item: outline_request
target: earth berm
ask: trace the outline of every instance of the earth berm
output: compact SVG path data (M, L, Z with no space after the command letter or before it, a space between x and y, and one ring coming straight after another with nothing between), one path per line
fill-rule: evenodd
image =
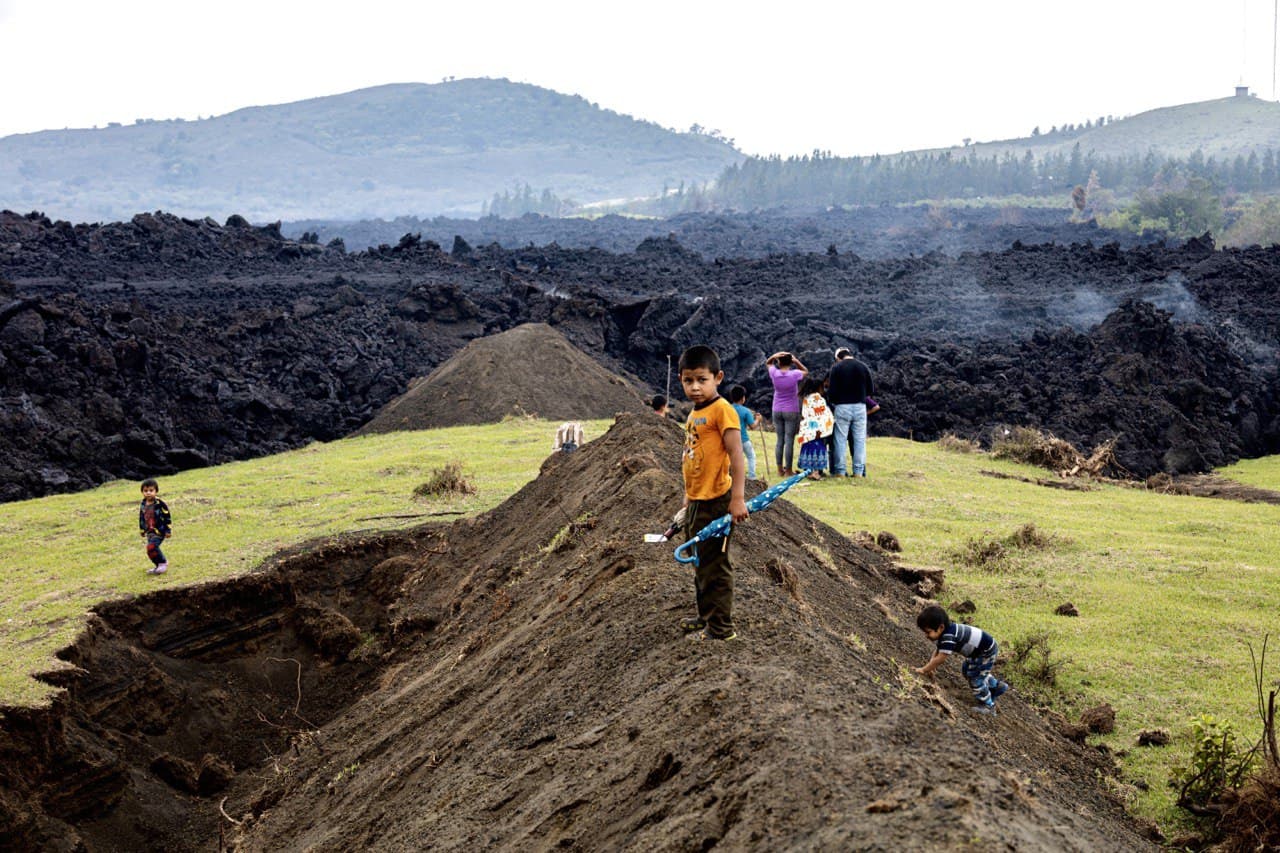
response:
M351 536L282 555L249 577L100 606L88 631L63 655L72 668L49 677L67 689L51 710L4 712L0 744L0 846L55 849L416 850L536 849L733 850L1155 850L1103 786L1114 766L1104 753L1071 743L1014 694L1002 700L999 717L970 716L968 689L954 666L932 684L910 673L931 651L913 622L922 601L894 575L895 565L780 500L734 532L739 641L691 643L676 626L694 607L690 570L672 560L671 544L643 544L642 533L661 530L680 503L679 427L647 414L623 415L609 432L575 453L550 456L536 479L500 506L477 518L375 537Z

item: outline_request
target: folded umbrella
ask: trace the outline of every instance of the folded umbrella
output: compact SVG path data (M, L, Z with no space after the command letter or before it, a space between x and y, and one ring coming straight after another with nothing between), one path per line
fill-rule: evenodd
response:
M674 555L677 562L699 564L696 548L698 543L711 539L727 536L732 524L732 515L726 514L707 525L693 537L675 549ZM746 505L749 513L754 513L764 509L793 485L806 479L809 472L802 471L774 485L747 501Z

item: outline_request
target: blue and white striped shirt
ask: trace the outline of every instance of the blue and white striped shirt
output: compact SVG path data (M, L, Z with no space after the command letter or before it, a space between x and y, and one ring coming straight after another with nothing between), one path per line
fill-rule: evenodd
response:
M978 628L960 623L953 622L944 629L943 633L936 642L937 651L944 654L959 653L963 656L972 658L983 657L989 654L995 645L994 638Z

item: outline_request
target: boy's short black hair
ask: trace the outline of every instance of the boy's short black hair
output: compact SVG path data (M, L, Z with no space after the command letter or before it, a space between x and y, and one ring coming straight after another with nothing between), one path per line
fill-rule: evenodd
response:
M142 480L140 486L140 491L149 487L155 488L158 492L159 488L157 480L153 478L147 478Z
M745 387L740 384L734 384L729 390L728 397L731 403L739 403L745 400L747 395Z
M923 630L932 630L938 628L945 628L950 625L951 621L945 609L938 605L928 605L920 612L917 618L917 626Z
M701 368L707 370L714 375L721 371L720 360L715 350L706 345L696 345L686 349L679 358L678 371L692 370Z
M650 407L656 411L662 408L668 404L667 398L661 394L654 395L650 402Z

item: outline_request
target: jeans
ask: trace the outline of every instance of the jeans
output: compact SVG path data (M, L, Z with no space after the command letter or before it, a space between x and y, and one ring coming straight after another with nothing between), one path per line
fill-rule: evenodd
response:
M164 541L164 535L153 535L146 536L146 552L149 559L157 566L167 561L160 547Z
M991 690L999 686L1000 682L993 674L992 670L998 654L998 646L994 644L991 650L986 656L965 659L962 664L962 674L968 680L977 702L984 705L991 705L994 701Z
M835 475L845 475L846 471L846 453L852 437L853 476L866 477L866 450L867 416L865 403L854 404L839 404L832 407L835 421L835 459L832 470Z
M746 475L748 479L756 479L756 455L752 441L749 438L743 441L742 446L743 453L747 468Z
M780 471L784 469L793 470L795 439L798 433L800 418L800 411L788 412L773 410L772 415L772 421L777 435L775 453L777 465Z

